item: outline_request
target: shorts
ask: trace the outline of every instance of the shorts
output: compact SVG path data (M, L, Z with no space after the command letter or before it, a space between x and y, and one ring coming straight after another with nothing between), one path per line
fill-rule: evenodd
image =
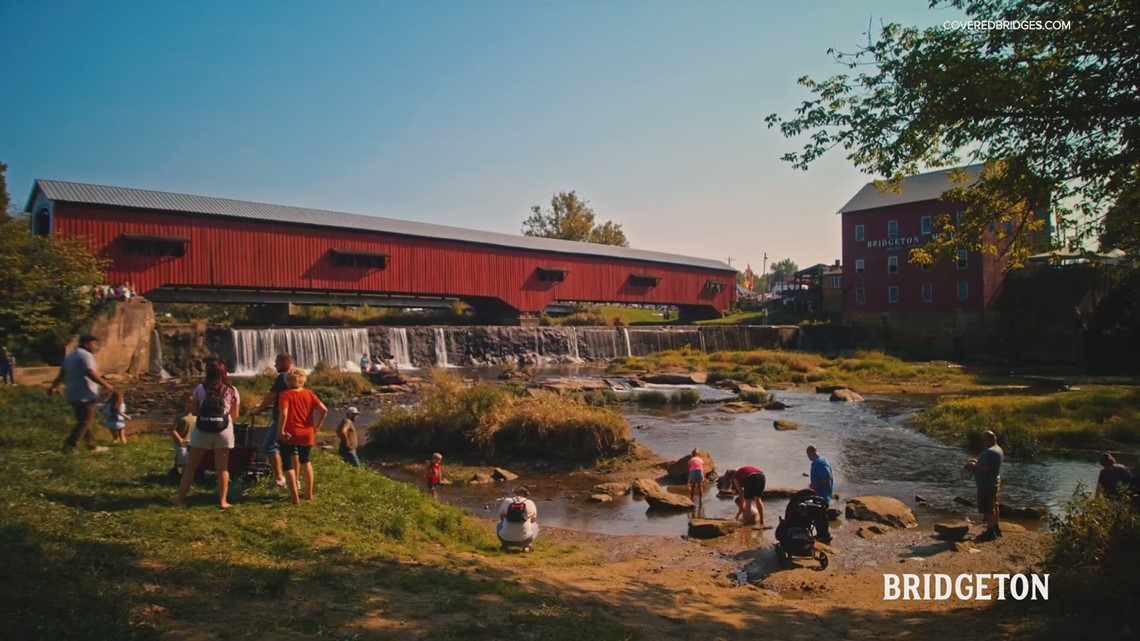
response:
M763 472L750 474L744 481L742 485L742 492L745 499L750 501L761 497L766 485L766 478Z
M428 490L431 490L440 487L441 483L440 479L426 479L427 486Z
M280 450L282 461L282 471L293 470L293 463L294 453L297 457L300 465L304 465L309 463L310 459L310 454L313 446L303 446L280 444Z
M985 516L992 514L996 505L998 490L998 486L993 486L987 488L977 487L977 501L979 513Z
M174 466L183 466L188 465L189 457L189 447L181 445L180 443L174 443Z
M234 430L231 423L226 429L219 433L214 433L204 432L196 428L192 429L190 435L190 447L209 450L224 449L230 449L234 448L235 442Z
M704 479L704 474L703 470L699 469L694 469L689 471L688 480L689 484L698 483L702 483Z
M268 456L274 455L279 453L280 449L278 442L278 430L276 420L270 423L266 432L262 446L262 452Z

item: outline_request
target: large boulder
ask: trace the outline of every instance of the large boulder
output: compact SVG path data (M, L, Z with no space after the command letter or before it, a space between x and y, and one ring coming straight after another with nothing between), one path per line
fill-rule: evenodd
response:
M766 394L766 390L762 386L743 383L736 386L736 391L739 393L762 394Z
M855 392L849 389L838 389L831 393L829 400L833 402L863 402L864 400L862 396Z
M624 495L630 491L631 487L631 483L615 482L596 484L591 491L592 494L605 494L613 496L617 496Z
M664 490L660 488L652 493L646 494L645 499L649 506L649 510L660 511L688 511L694 509L695 505L689 497Z
M917 521L911 509L899 500L890 497L878 496L866 496L849 499L846 504L845 515L847 519L877 522L897 528L907 528L917 526Z
M494 483L494 479L491 475L484 473L475 473L469 481L469 484L475 485L484 484L489 484Z
M786 410L789 406L782 402L777 400L771 400L766 402L761 406L765 410Z
M936 523L934 526L935 533L941 538L953 541L963 541L969 533L970 529L970 524L966 521L953 523Z
M495 480L509 482L519 479L518 475L499 467L492 469L492 476Z
M789 498L803 490L805 488L798 488L782 486L769 486L771 487L766 487L762 494L762 499L785 498Z
M793 421L778 419L773 422L774 429L778 431L788 431L801 429L802 425Z
M634 480L631 484L631 491L636 496L646 496L652 493L663 491L663 489L655 480L651 479L642 478Z
M1000 518L1034 519L1041 519L1045 517L1045 511L1039 508L1031 507L1016 507L1003 504L999 504L999 514Z
M708 376L706 372L672 373L661 373L643 374L639 378L647 383L655 384L682 385L705 384Z
M688 462L692 458L692 454L686 455L675 461L669 464L666 473L670 480L675 482L684 483L688 480ZM697 448L696 451L698 456L703 460L704 466L704 471L706 475L715 470L715 464L710 454L703 449Z
M705 539L710 539L728 535L737 530L742 526L741 522L735 520L719 519L694 519L688 523L688 536L692 538Z
M602 503L614 501L611 495L602 493L604 494L593 494L588 497L587 501L597 503Z
M718 409L718 411L728 413L745 413L758 411L761 408L748 402L740 401L734 401L722 404Z
M851 389L847 386L843 385L817 385L816 388L816 393L822 393L830 394L838 390L847 389Z

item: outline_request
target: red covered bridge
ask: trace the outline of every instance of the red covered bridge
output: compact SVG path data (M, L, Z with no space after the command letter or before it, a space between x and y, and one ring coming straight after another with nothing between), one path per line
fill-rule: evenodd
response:
M678 306L685 321L717 316L735 301L735 269L719 261L635 249L495 233L345 213L180 194L37 179L27 205L35 233L86 237L97 254L110 260L108 283L132 281L137 292L154 301L325 304L336 303L418 307L447 305L452 298L468 302L489 321L509 322L537 314L554 302L634 303Z

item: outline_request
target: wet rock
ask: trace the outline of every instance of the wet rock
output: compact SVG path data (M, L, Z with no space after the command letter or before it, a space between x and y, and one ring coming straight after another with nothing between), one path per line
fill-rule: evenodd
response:
M592 494L587 500L594 503L600 503L611 502L614 498L608 494Z
M646 496L653 492L660 492L664 490L660 486L654 479L637 479L631 483L631 491L636 496Z
M964 497L954 497L953 502L959 505L970 507L974 507L976 503L972 500Z
M693 538L704 539L710 539L728 535L742 527L740 521L721 519L694 519L688 523L688 536Z
M952 549L956 552L968 552L974 549L970 544L960 541L955 541Z
M832 507L828 507L826 511L827 517L829 521L833 521L838 520L842 513L838 508Z
M604 380L595 378L565 377L553 377L531 384L536 388L553 392L562 395L575 392L590 391L604 389L609 389L609 386Z
M707 373L703 372L691 372L689 373L662 373L644 374L639 377L643 382L654 384L681 385L703 384L707 383Z
M669 464L666 473L670 480L677 482L687 482L689 469L688 464L693 455L689 454ZM704 464L703 468L706 475L715 470L715 464L710 454L705 450L696 447L697 456L701 458Z
M1028 531L1026 528L1018 524L1006 522L999 523L1003 534L1018 533L1027 533Z
M750 403L742 401L734 401L722 404L718 409L718 411L728 413L745 413L758 411L760 408Z
M793 421L778 419L773 422L774 429L778 431L788 431L801 429L802 425Z
M469 484L475 485L486 484L491 484L495 482L491 475L484 473L475 473L469 481Z
M783 498L789 498L804 489L784 486L773 486L769 487L766 487L762 494L762 499Z
M928 502L925 498L920 495L916 494L914 498L915 502L920 505L924 505L928 504Z
M649 504L649 510L662 511L688 511L695 508L695 504L687 497L660 488L655 491L646 495L645 500Z
M1041 519L1045 517L1045 511L1039 508L1031 507L1017 507L999 504L999 514L1000 518L1037 519Z
M784 410L791 407L780 401L775 400L771 400L763 404L762 407L765 410Z
M721 379L711 385L721 389L726 389L736 391L738 386L745 383L734 379Z
M530 379L530 375L526 371L514 369L515 370L506 370L500 373L497 378L500 380L526 380Z
M836 391L841 390L846 390L851 389L847 386L843 385L820 385L816 387L816 393L825 394L830 394Z
M851 390L845 388L843 389L839 389L832 392L829 400L833 402L863 402L864 400L862 396Z
M413 391L409 386L403 385L383 385L375 388L376 393L383 394L408 394Z
M612 482L610 483L604 483L596 485L591 490L593 494L604 494L614 496L620 496L629 493L631 489L631 483Z
M866 529L875 534L885 534L886 530L882 526L878 525L869 525Z
M736 385L735 391L739 393L767 394L766 390L762 386L743 383Z
M917 521L912 511L902 502L894 498L882 496L866 496L849 499L846 504L845 515L848 520L855 520L870 521L898 528L907 528L917 526Z
M863 527L859 527L856 531L856 536L865 539L872 539L876 536L869 528Z
M517 480L520 476L502 468L494 468L491 475L495 480L502 481L508 481L506 482Z
M964 540L969 533L970 528L970 524L966 522L959 522L955 523L935 523L934 530L939 537L947 540L958 541Z

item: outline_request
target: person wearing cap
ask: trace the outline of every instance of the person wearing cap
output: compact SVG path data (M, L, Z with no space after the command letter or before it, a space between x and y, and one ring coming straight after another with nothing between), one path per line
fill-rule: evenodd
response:
M346 415L336 428L336 432L339 442L338 450L341 457L346 463L353 465L358 468L362 467L360 461L356 452L358 443L355 425L354 421L359 414L359 410L355 407L349 407L346 411Z
M988 541L1002 536L999 523L999 509L997 500L998 490L1000 486L1000 470L1004 457L1003 449L998 445L996 434L991 431L985 431L982 438L985 449L976 460L971 459L963 469L973 473L977 491L977 500L979 512L986 522L987 531L974 539L977 541Z

